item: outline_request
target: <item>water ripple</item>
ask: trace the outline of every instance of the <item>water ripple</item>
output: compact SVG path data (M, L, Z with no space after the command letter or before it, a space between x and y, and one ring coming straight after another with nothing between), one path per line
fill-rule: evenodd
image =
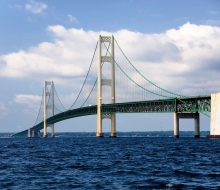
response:
M220 171L219 167L220 163L220 153L219 149L220 145L220 140L185 138L176 139L172 138L119 138L115 139L105 138L101 139L93 138L85 138L55 138L41 139L33 138L16 139L14 138L0 139L0 189L220 189Z

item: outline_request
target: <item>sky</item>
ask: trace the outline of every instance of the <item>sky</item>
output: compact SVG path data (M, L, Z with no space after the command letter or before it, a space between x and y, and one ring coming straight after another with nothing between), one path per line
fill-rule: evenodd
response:
M202 95L220 92L220 83L219 79L220 69L220 0L214 0L166 0L162 1L156 0L121 0L103 1L85 0L81 1L73 0L67 0L63 1L55 0L40 1L36 0L0 0L0 113L0 132L16 132L32 127L35 122L40 105L44 82L53 80L61 101L67 108L72 104L79 91L88 70L99 35L114 35L124 52L135 66L149 79L158 85L173 92L189 95ZM173 113L168 114L117 114L117 121L116 125L117 131L150 131L173 130ZM55 132L96 132L96 116L88 116L68 120L55 124ZM180 130L194 130L194 120L180 120ZM205 116L201 115L201 130L210 130L210 119ZM110 121L103 119L103 132L110 132ZM92 71L93 76L97 76L96 67ZM120 53L115 52L116 56Z

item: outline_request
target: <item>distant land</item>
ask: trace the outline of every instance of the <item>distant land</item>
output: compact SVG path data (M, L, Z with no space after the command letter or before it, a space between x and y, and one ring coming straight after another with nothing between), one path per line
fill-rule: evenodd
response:
M132 131L134 132L117 132L117 136L120 137L173 137L173 131L154 131L138 132ZM58 132L56 133L55 131L55 137L96 137L96 132ZM194 137L194 131L180 131L180 137ZM206 137L206 135L210 134L210 131L201 131L200 133L200 137ZM0 137L9 137L15 133L0 133ZM105 138L106 137L109 137L109 133L104 133ZM50 133L48 133L48 137L50 137ZM41 135L42 137L42 132Z

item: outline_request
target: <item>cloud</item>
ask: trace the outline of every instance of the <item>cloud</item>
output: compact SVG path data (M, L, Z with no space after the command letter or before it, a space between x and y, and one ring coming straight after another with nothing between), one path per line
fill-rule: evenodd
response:
M120 30L113 33L120 46L134 66L148 79L160 86L171 91L179 92L190 95L197 93L199 88L204 88L207 93L216 92L220 91L220 86L219 79L220 69L219 65L220 61L220 56L219 52L220 46L220 28L207 25L196 25L188 22L177 29L170 29L165 32L157 34L158 33L150 34L130 31L128 30ZM72 89L80 89L89 67L96 43L99 35L112 35L112 32L102 31L86 31L82 29L74 29L76 28L67 29L60 25L48 26L47 30L54 35L54 42L41 42L38 46L32 47L27 51L22 50L0 56L0 76L14 78L31 78L39 81L50 80L54 80L55 84L71 84ZM128 62L115 43L115 50L116 60L120 64L127 64L129 68ZM91 74L89 80L90 87L97 76L97 53L91 69ZM22 96L16 96L15 100L17 103L22 100ZM120 80L119 76L124 76L118 70L117 80ZM103 71L103 75L109 78L108 72ZM136 77L137 74L132 73L128 76ZM145 83L143 79L138 79L141 84ZM89 88L85 92L89 92ZM127 72L130 72L128 68Z
M15 94L13 100L14 102L19 104L23 104L30 108L39 109L39 106L42 99L42 97L37 95L20 94Z
M25 4L25 9L29 11L34 14L38 14L43 13L44 10L47 9L47 5L45 3L39 2L33 0L29 0L29 3Z
M82 70L79 66L75 66L75 67L69 63L62 64L62 59L61 61L62 55L57 57L59 57L58 61L53 58L53 53L57 53L58 55L61 53L59 47L58 49L52 44L48 43L44 43L40 44L38 48L34 48L30 52L20 51L16 53L9 54L2 57L5 62L7 63L7 67L6 67L1 71L2 76L17 77L30 77L31 75L39 77L39 75L51 74L51 72L56 76L72 76L74 75L73 71L75 71L75 74L79 74L83 71ZM70 52L63 52L67 54ZM67 60L68 62L68 58L66 56ZM67 56L69 55L64 55Z
M73 16L70 14L67 15L71 23L72 22L77 22L77 19Z
M82 30L72 29L68 30L61 26L57 25L58 26L49 26L48 29L51 32L56 36L54 43L44 42L35 47L33 47L26 51L21 50L13 53L0 56L0 75L6 77L22 77L20 78L29 77L34 78L41 81L43 77L48 80L53 78L54 79L61 80L67 78L79 77L84 76L90 63L96 43L97 34L94 32L90 32L88 33ZM85 42L85 37L87 39Z

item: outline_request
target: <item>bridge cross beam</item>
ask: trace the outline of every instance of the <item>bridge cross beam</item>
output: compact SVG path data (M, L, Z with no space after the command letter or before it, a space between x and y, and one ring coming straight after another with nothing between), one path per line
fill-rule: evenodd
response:
M47 136L47 127L51 127L51 137L54 137L54 124L49 124L49 126L46 122L47 118L47 111L48 109L51 110L51 114L53 117L54 113L54 85L53 81L45 81L44 86L44 132L43 137L46 138ZM50 99L51 97L51 105L47 105L47 95ZM50 91L51 92L47 92L47 86L51 86Z
M97 131L96 136L98 137L102 137L104 136L102 130L102 120L105 118L109 118L111 121L111 130L110 137L116 137L116 117L115 113L112 113L107 116L103 115L101 111L102 103L102 86L107 85L111 87L111 103L114 104L115 102L115 73L114 45L114 37L112 36L101 36L100 34L99 38L98 47L99 56L98 54L98 85L97 104ZM105 62L109 62L111 65L111 79L102 79L102 64ZM102 56L102 43L105 43L103 42L107 42L111 45L111 49L110 56Z

